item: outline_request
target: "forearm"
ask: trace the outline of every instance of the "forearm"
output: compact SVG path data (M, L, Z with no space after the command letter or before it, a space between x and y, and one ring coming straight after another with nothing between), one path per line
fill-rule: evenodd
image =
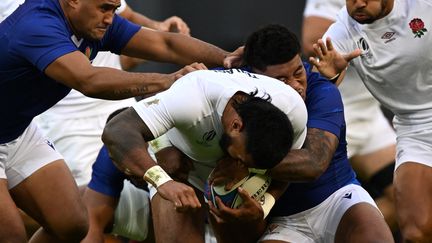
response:
M111 158L120 170L127 174L136 176L142 178L148 169L156 165L156 163L150 156L147 150L147 142L153 139L151 133L145 125L140 119L133 108L129 108L108 122L104 129L102 136L102 140L107 147Z
M278 165L271 169L267 172L273 179L278 180L285 182L308 182L316 179L316 175L320 173L320 169L318 165L314 163L314 161L306 150L301 149L299 150L291 151Z
M294 150L290 151L278 165L268 171L269 175L276 180L287 182L307 182L315 180L324 173L331 161L338 145L338 141L337 137L330 133L319 129L311 128L308 130L306 139L302 149Z
M175 33L163 32L157 32L150 30L142 29L137 33L136 33L123 50L122 53L129 56L162 62L167 62L182 65L187 65L194 62L200 62L209 67L221 66L223 65L223 61L228 52L225 51L213 45L185 35Z
M156 93L168 89L175 80L174 75L171 74L127 72L115 69L102 67L95 67L95 70L86 82L80 82L81 86L76 88L85 95L91 97L114 100L147 95Z

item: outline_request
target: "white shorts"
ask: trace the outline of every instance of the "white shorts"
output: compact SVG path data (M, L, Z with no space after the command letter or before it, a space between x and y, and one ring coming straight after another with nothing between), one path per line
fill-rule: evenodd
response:
M317 242L330 243L334 242L334 240L337 228L342 217L349 208L354 205L360 203L365 202L370 204L377 208L376 204L369 194L361 187L357 185L351 184L336 191L320 204L311 209L289 216L275 217L271 217L266 231L260 240L279 240L287 242L304 243L313 243Z
M107 114L93 116L84 118L68 119L45 119L44 115L39 117L38 124L44 134L51 139L57 149L64 157L67 165L71 171L74 178L78 185L79 186L87 185L91 179L92 165L95 161L99 151L103 144L101 140L101 135L106 122Z
M354 113L365 111L365 110L356 106L351 109L349 104L345 107L346 121L347 133L346 131L347 149L348 159L356 155L365 155L389 146L395 144L396 144L396 133L383 113L378 105L374 103L375 104L369 104L373 107L364 108L367 109L368 119L356 119ZM354 114L352 120L350 117L350 113Z
M0 178L8 180L8 188L11 189L35 172L44 166L52 162L63 158L55 149L52 143L44 137L35 123L31 122L22 135L16 139L10 142L4 144L0 144Z
M131 183L127 179L124 182L124 187L121 193L118 205L115 212L114 221L114 225L112 233L118 235L125 237L129 239L140 241L145 240L148 234L148 230L150 219L150 207L149 194L147 191L140 189L136 187Z
M339 11L345 4L345 0L307 0L306 2L305 9L303 15L305 17L312 16L316 16L326 18L332 20L336 20L336 16Z
M397 117L395 117L393 121L396 130L397 138L397 146L396 161L395 170L402 164L406 162L414 162L422 164L427 166L432 167L432 122L428 121L422 122L418 122L415 124L409 123L405 120L402 120Z

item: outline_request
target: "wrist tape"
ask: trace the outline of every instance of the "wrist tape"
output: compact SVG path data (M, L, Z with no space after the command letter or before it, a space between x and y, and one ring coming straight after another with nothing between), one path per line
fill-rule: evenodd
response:
M146 171L143 177L144 180L150 183L156 188L160 187L163 184L173 179L159 166L157 164Z
M264 218L266 218L271 210L275 203L275 199L271 194L266 192L262 197L260 201L261 203L262 208L264 213Z

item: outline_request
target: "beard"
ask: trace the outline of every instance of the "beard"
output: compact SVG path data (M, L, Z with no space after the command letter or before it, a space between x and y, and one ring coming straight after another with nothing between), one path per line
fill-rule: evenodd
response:
M230 136L226 133L224 132L221 137L219 141L220 148L221 148L224 153L224 154L229 155L228 151L228 147L230 146L232 142L231 140L232 140Z

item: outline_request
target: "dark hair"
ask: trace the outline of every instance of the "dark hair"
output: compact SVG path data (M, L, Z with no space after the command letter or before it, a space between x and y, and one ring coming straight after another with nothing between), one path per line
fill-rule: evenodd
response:
M276 24L270 24L252 33L248 38L245 44L244 52L244 56L243 56L245 64L253 68L263 71L265 71L267 66L272 65L280 64L288 62L301 52L301 47L298 39L295 34L290 31L284 26Z
M246 138L246 151L251 154L255 164L258 168L272 168L282 160L290 150L293 143L293 129L290 121L285 113L271 103L270 104L271 98L267 93L264 97L257 97L258 90L246 95L246 98L233 103L234 108L242 120Z

